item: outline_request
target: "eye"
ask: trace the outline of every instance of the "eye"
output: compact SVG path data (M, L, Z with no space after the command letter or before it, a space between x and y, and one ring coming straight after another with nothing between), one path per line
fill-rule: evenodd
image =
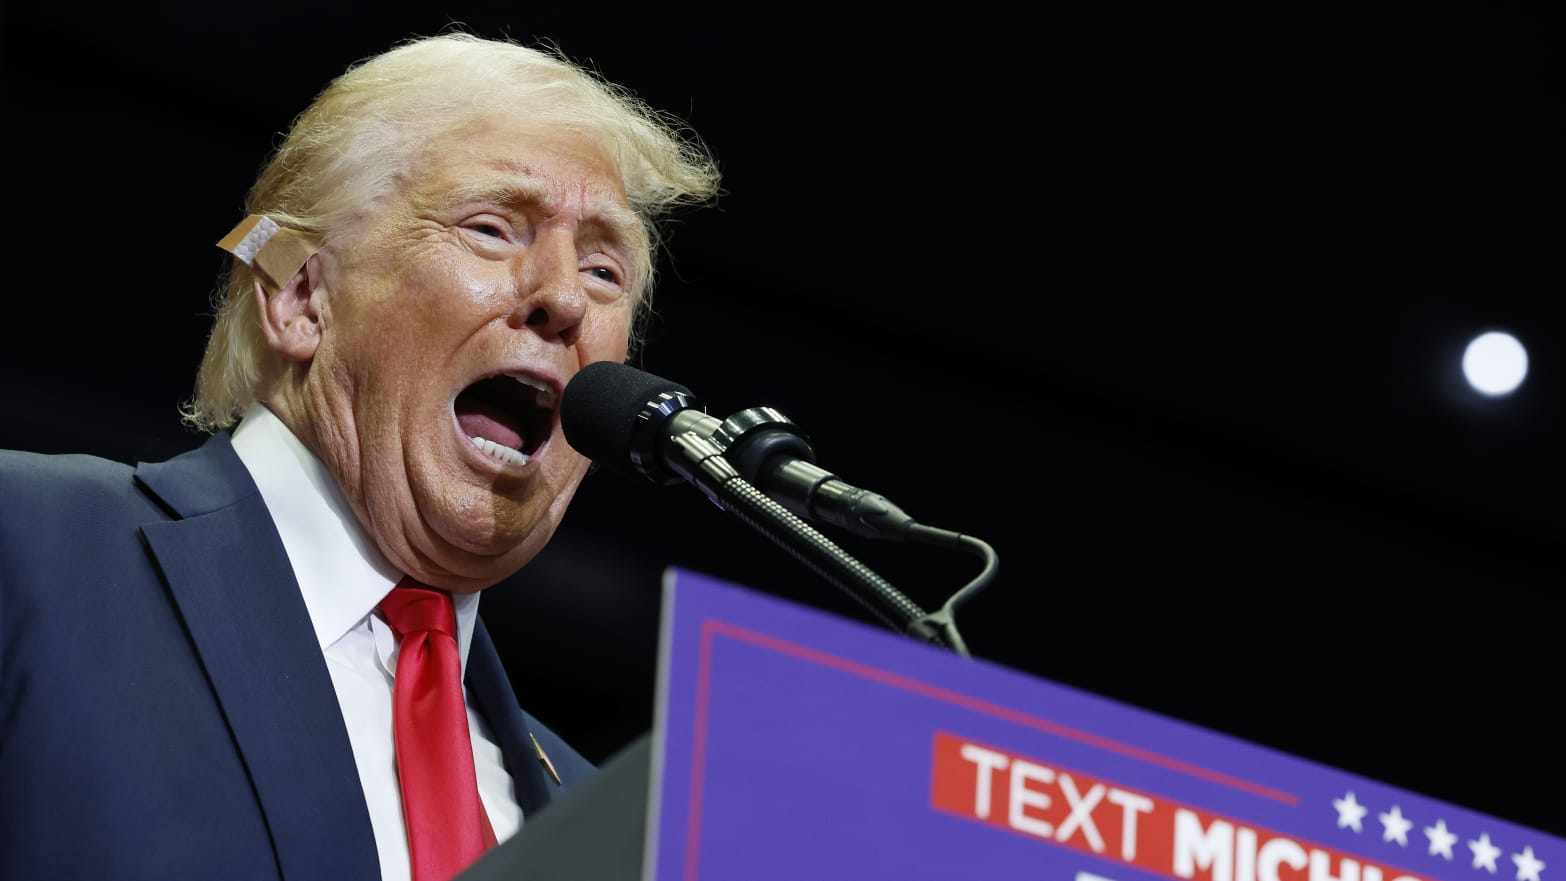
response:
M506 218L490 211L473 214L462 221L461 226L465 230L485 238L507 241L513 239L513 228L511 224Z
M620 284L620 279L618 273L610 267L600 266L590 267L586 270L595 277L603 281L613 284Z

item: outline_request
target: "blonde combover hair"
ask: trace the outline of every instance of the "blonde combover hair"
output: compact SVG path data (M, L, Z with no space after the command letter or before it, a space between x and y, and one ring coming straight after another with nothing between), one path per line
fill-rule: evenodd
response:
M641 219L646 240L631 274L638 315L632 338L633 351L650 306L655 251L662 240L657 222L678 207L717 196L720 173L706 149L690 130L552 48L534 48L459 32L409 41L354 66L330 83L297 119L247 195L244 213L266 215L282 226L308 233L325 248L349 233L355 221L401 185L428 144L487 117L524 114L531 120L576 131L594 139L617 160L629 204ZM213 300L217 314L197 376L195 396L181 411L188 425L209 432L232 426L254 401L272 357L263 336L253 289L258 277L250 266L235 258Z

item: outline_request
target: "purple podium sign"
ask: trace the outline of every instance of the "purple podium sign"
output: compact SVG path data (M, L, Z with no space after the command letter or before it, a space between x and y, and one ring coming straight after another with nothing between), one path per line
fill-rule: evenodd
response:
M1554 881L1566 868L1565 839L1250 743L686 571L670 570L666 585L645 881L791 881L831 879L922 881Z

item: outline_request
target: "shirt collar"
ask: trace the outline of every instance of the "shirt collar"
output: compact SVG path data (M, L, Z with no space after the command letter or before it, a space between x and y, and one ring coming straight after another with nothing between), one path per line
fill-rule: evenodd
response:
M387 560L363 529L327 467L265 405L253 404L232 434L232 445L255 482L275 524L297 580L318 641L323 651L356 627L366 623L373 610L403 575ZM476 620L479 594L453 594L461 659L465 667Z

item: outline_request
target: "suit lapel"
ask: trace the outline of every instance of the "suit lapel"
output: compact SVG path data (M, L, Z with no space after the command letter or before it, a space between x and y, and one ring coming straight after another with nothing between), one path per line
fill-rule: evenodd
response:
M163 572L230 727L268 825L283 878L377 879L376 845L354 759L331 680L286 555L265 505L223 434L196 450L166 463L140 466L136 478L184 519L147 523L142 530Z
M516 788L516 795L525 817L530 816L549 802L560 787L546 774L505 670L483 623L480 619L476 623L468 657L466 681L477 708L489 725L501 748Z

